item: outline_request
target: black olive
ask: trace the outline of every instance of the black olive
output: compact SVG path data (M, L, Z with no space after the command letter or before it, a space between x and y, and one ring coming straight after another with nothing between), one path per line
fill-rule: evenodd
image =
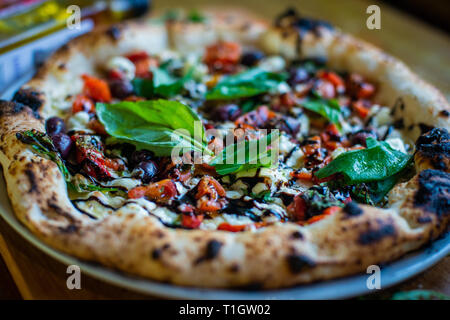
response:
M309 75L306 69L302 67L293 67L288 70L289 76L288 80L287 81L291 86L294 85L302 83L308 80L309 79Z
M61 133L65 133L66 129L64 121L60 118L55 116L48 119L47 120L45 125L47 134L50 135L55 135Z
M67 158L69 154L72 147L72 141L69 136L63 133L59 133L51 136L53 143L56 148L60 153L62 158Z
M241 64L249 67L253 66L259 61L263 58L264 58L264 54L262 52L258 51L251 51L243 54L241 58Z
M371 138L377 139L377 137L376 133L372 130L366 129L362 129L352 134L350 140L352 144L353 145L354 145L358 144L363 146L366 147L366 139L369 137L373 137Z
M300 128L300 122L298 119L291 117L285 117L280 123L277 127L281 130L285 132L294 136L295 135L299 132Z
M158 170L155 163L153 161L149 160L150 161L143 161L136 166L132 173L133 177L141 179L144 183L149 183L156 175Z
M153 159L154 155L153 152L152 152L148 150L137 150L132 153L130 158L130 162L132 166L135 166L144 161L147 161Z
M213 117L215 120L224 121L233 121L237 119L241 114L241 110L238 105L234 104L226 104L228 105L223 105L218 107L214 110L214 114Z
M129 80L117 79L112 79L107 83L109 83L109 87L113 96L120 99L124 99L133 94L133 86Z

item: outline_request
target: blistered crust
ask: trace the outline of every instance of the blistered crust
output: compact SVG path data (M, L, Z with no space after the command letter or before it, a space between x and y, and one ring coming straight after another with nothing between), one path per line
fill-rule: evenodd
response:
M162 44L153 38L167 40L167 34L153 25L136 25L132 24L88 35L76 40L55 54L32 81L25 86L28 91L27 98L39 97L39 104L26 105L23 94L16 102L0 102L0 157L12 205L20 221L41 239L55 248L83 259L99 262L107 266L145 277L174 284L208 287L234 287L275 288L344 276L365 270L368 265L390 261L434 239L447 229L449 220L448 199L448 174L443 171L427 170L420 172L410 181L395 188L390 194L390 209L383 209L351 203L337 213L310 226L300 226L293 223L285 223L253 231L234 233L215 230L188 230L167 228L154 216L117 210L115 214L99 220L93 220L77 210L68 199L66 185L60 172L54 163L35 154L15 137L18 131L33 128L44 131L44 118L55 113L51 106L51 99L59 94L66 94L67 84L73 85L81 72L94 73L98 53L102 60L109 55L118 54L148 45L130 37L130 32L136 37L149 37L156 43ZM313 52L316 47L323 46L323 54L335 65L353 59L360 62L342 64L350 71L361 72L364 56L371 57L366 70L386 69L385 62L404 70L404 65L369 45L326 28L326 41L315 33L307 33L300 48L289 41L280 43L279 51L289 51L300 56L298 50ZM423 121L432 126L448 127L448 120L444 122L433 114L449 107L436 90L426 85L427 98L416 97L408 108L409 97L405 102L404 116L416 122ZM385 81L380 90L380 98L386 90L398 96L421 94L418 89L424 85L408 70L404 88L417 88L409 93L401 91L394 79L372 75L379 82ZM339 46L343 52L339 54L321 42L335 43L347 38ZM423 119L422 114L430 111L429 118ZM423 101L435 101L432 106Z

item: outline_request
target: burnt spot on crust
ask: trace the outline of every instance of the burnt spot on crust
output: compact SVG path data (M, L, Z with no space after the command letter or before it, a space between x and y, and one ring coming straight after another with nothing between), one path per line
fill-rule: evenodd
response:
M18 102L14 102L2 100L0 100L0 116L2 116L15 115L24 112L28 112L35 118L39 120L41 117L38 112L39 111L34 111L30 108L22 103Z
M333 26L327 22L322 20L318 20L304 17L301 16L296 9L291 7L278 16L275 21L275 25L278 27L290 27L294 26L295 27L300 28L306 32L311 31L318 34L318 27L324 27L328 29L333 29Z
M259 291L263 289L264 287L264 285L262 283L258 282L254 282L244 285L235 286L233 287L235 290L252 291Z
M428 212L433 213L439 216L450 214L450 174L446 172L437 170L427 169L418 174L418 181L419 187L414 197L414 206L422 209Z
M205 254L199 258L195 261L195 265L205 261L214 259L219 253L220 250L223 245L223 243L219 241L215 240L211 240L207 243L206 247Z
M293 8L289 8L275 19L275 26L281 28L284 34L289 34L288 31L292 30L296 30L297 36L296 50L300 53L302 42L304 37L307 33L311 32L317 37L321 37L321 30L325 28L325 29L332 30L333 26L327 22L319 20L303 17Z
M347 203L343 209L344 212L349 216L358 216L362 214L363 212L364 211L360 208L356 202L352 201L352 202Z
M68 226L64 227L60 227L58 228L61 233L76 233L79 229L79 227L77 225L73 224L69 224Z
M24 172L27 177L29 181L30 185L28 192L31 193L37 192L38 190L38 184L36 176L32 169L28 168L24 170ZM27 167L29 167L28 165Z
M439 112L439 116L441 117L448 118L450 116L450 112L447 110L443 110Z
M422 134L423 134L430 131L434 129L436 127L430 126L428 125L423 123L419 123L418 125L420 129L421 133Z
M450 135L445 128L435 128L430 131L422 135L417 139L416 144L416 154L424 158L429 159L432 165L435 169L446 170L448 161L450 157Z
M296 274L309 267L313 267L317 264L309 257L304 255L292 254L287 256L287 261L289 269L293 274Z
M23 104L29 107L34 111L38 111L41 106L42 106L43 102L43 101L41 97L41 93L38 92L31 89L24 89L22 88L17 91L14 96L12 100L14 102L18 102Z
M293 239L298 239L300 240L304 238L302 233L299 231L295 231L291 234L290 238Z
M122 31L120 27L118 26L112 26L106 30L106 34L112 38L114 40L119 40L122 34Z
M359 243L363 245L367 245L372 244L378 242L384 238L387 237L394 236L396 235L396 231L394 226L390 224L387 224L383 225L377 229L368 229L370 230L364 232L359 235L358 242Z
M150 255L153 260L158 260L161 256L163 252L169 248L170 248L170 244L166 243L161 247L160 248L156 248L152 250Z

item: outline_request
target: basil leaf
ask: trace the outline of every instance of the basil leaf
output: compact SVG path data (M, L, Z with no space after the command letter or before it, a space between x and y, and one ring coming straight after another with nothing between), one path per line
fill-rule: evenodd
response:
M167 98L174 96L181 92L185 82L192 78L193 68L189 69L187 73L181 78L177 78L172 76L166 69L162 68L152 68L152 80L140 78L136 78L132 80L134 91L137 95L149 99L155 96L161 96Z
M340 155L325 167L319 170L315 175L320 179L324 178L337 173L342 173L346 179L346 184L354 184L363 182L380 181L392 176L404 169L410 160L410 156L394 149L387 142L379 142L370 137L366 140L368 148L361 150L355 150L346 152Z
M219 81L216 86L206 93L206 100L226 100L254 96L268 91L271 89L276 87L281 83L286 80L287 76L285 74L271 73L259 68L251 68L251 69L235 75L226 76Z
M391 298L391 300L450 300L450 296L435 291L429 290L412 290L410 291L398 292L394 294Z
M190 11L187 16L187 20L194 23L202 23L206 21L206 18L202 13L195 9L194 9Z
M260 167L270 167L275 161L274 157L276 156L275 149L273 143L278 142L279 136L278 131L256 140L245 140L226 147L221 154L217 155L209 164L215 167L217 174L224 175L228 174Z
M33 129L33 130L22 131L17 133L16 136L18 139L24 143L31 145L33 149L37 151L40 154L47 156L48 158L56 163L64 178L68 184L71 180L71 176L64 162L49 136L46 134Z
M189 107L179 102L159 99L160 100L143 101L133 102L125 101L114 104L97 103L96 108L98 118L104 126L108 134L120 141L127 142L133 144L140 149L144 148L153 151L156 155L166 156L171 155L172 150L176 147L181 148L187 148L199 152L205 151L211 153L206 147L206 140L203 125L196 127L194 122L201 123L200 119L196 113ZM182 131L176 129L183 129Z
M333 99L329 100L319 99L312 99L305 101L302 105L304 108L319 114L331 122L337 125L340 130L341 128L340 122L341 120L341 114L340 107L337 101Z

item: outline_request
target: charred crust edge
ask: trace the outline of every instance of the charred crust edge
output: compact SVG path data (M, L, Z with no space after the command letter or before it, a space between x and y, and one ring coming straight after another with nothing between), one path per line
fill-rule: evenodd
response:
M360 208L356 202L352 201L352 202L347 203L343 209L343 210L347 215L351 217L358 216L362 214L363 214L363 210Z
M291 254L286 257L286 260L290 271L294 274L300 273L302 271L306 268L310 267L314 267L316 264L311 258L305 255L297 254Z
M219 241L213 239L208 242L206 246L205 253L204 255L198 258L195 262L195 264L198 264L202 262L214 259L219 253L223 245L223 243Z
M30 88L20 88L14 95L12 99L13 102L17 102L27 106L31 108L34 112L38 111L43 104L42 94L41 93Z
M422 157L429 159L434 168L442 170L446 170L447 166L446 162L450 157L450 135L446 128L435 128L430 131L422 135L417 139L416 144L416 154L418 154Z
M395 227L391 224L385 224L376 229L370 229L360 234L358 238L358 243L362 245L367 245L375 243L380 241L384 238L396 235L396 231Z
M429 169L427 169L419 173L418 178L418 183L419 187L414 196L414 206L422 209L427 212L433 213L440 217L444 215L448 215L450 212L450 174L444 171Z

